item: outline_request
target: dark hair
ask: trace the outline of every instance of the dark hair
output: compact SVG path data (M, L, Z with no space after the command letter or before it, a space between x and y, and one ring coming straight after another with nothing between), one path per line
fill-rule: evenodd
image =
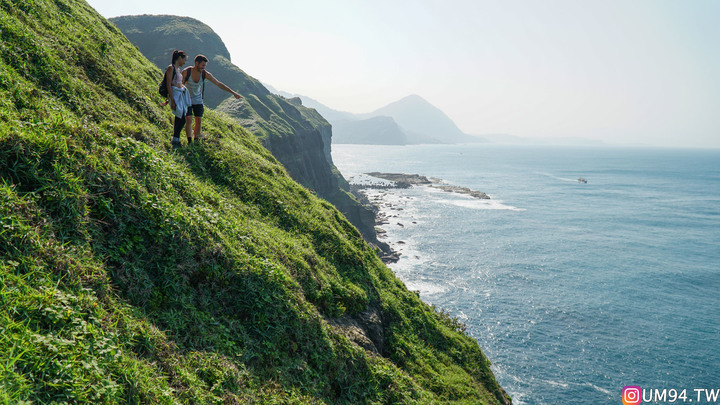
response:
M209 61L208 58L201 54L198 54L195 59L195 63L202 62L207 62Z
M173 53L172 58L172 62L170 62L174 65L177 59L181 57L186 58L187 56L185 52L180 50L175 50Z

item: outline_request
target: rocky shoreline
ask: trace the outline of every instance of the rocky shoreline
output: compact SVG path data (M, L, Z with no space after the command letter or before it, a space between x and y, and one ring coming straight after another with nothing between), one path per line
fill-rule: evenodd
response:
M353 177L350 180L351 193L357 197L363 205L367 206L375 215L375 228L378 239L386 238L387 233L382 227L389 224L392 216L389 211L396 210L403 210L403 208L395 207L391 204L384 201L382 197L383 193L369 195L371 190L405 189L417 186L432 187L447 192L467 195L474 198L486 200L491 198L486 193L459 186L447 184L443 179L431 178L417 174L369 172L363 175L371 177L362 182L355 182ZM383 242L384 246L379 255L385 264L395 263L401 258L401 253L392 248L389 244ZM402 245L404 241L396 241L397 244ZM397 226L405 226L399 222Z
M417 185L433 187L448 192L469 195L475 198L482 199L491 199L486 193L478 191L465 187L451 185L447 184L444 180L436 178L430 178L417 174L392 173L370 172L365 175L389 181L395 185L381 186L381 188L409 188ZM366 188L377 188L375 187L367 186Z
M381 226L389 224L389 216L384 212L388 207L384 206L380 197L374 195L372 199L367 196L369 189L376 190L382 190L390 187L379 185L375 187L371 187L367 185L359 185L350 183L350 192L365 206L374 213L374 225L378 242L377 246L380 257L383 262L387 264L391 263L395 263L400 259L401 253L392 248L389 244L382 240L387 237L387 233Z

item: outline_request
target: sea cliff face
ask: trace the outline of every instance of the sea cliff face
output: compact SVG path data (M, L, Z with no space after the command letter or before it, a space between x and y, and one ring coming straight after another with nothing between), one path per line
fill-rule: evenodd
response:
M304 106L300 97L284 98L299 110L304 118L310 122L319 131L323 141L323 150L327 161L333 166L331 149L333 134L333 127L317 110Z
M319 195L325 197L329 196L338 190L338 179L332 172L332 167L325 154L325 143L319 129L313 128L308 130L300 129L295 131L291 136L281 137L269 136L262 139L263 145L286 167L293 178L300 183L313 190ZM220 109L227 112L232 110Z
M320 131L321 125L312 123L304 119L300 111L287 100L280 97L274 97L268 93L263 97L270 98L285 113L283 118L268 108L256 94L247 94L241 99L228 98L217 108L222 111L237 119L239 123L258 136L263 145L285 166L291 176L297 181L322 196L329 195L338 188L338 177L332 173L332 166L325 153L325 143ZM273 125L278 119L283 119L283 124Z

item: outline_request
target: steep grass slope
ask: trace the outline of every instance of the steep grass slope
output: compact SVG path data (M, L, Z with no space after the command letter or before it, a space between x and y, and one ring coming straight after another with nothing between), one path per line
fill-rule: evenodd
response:
M0 0L0 403L169 403L501 403L507 401L476 342L462 333L462 325L422 303L398 281L360 237L359 233L334 208L291 180L284 169L254 137L228 117L209 111L206 122L210 141L173 152L169 146L170 112L160 108L156 88L161 72L147 60L116 29L81 0Z

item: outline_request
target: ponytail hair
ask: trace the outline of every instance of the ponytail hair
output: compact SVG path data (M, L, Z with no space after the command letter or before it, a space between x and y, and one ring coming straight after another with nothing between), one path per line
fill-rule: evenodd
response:
M172 55L172 60L171 64L173 64L174 65L177 60L177 59L181 57L186 58L187 56L185 52L180 50L175 50Z

